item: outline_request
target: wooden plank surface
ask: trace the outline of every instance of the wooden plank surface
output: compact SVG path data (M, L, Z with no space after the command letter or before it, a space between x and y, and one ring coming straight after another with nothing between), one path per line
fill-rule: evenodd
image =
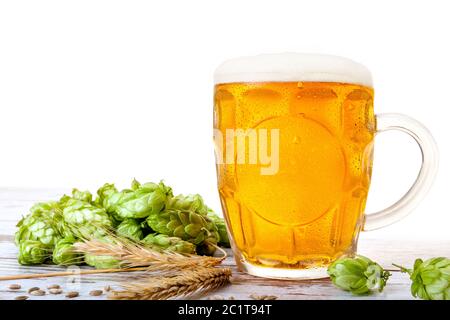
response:
M392 272L391 278L383 293L369 296L357 297L335 288L328 279L301 281L273 280L254 277L237 271L231 251L228 251L229 256L223 264L232 268L233 275L231 284L202 298L207 299L213 296L218 296L226 299L232 297L236 299L250 299L251 294L264 295L274 295L282 299L411 299L408 276L392 269L391 263L393 262L407 266L411 265L416 257L450 256L450 241L417 241L409 239L392 241L374 238L362 233L359 243L359 253L367 256L375 260ZM17 250L13 242L13 235L15 231L15 225L22 215L26 214L30 206L35 202L59 198L66 190L14 189L0 189L0 276L7 275L62 271L67 268L52 265L40 266L20 266L16 261ZM147 276L142 272L98 274L68 277L62 277L6 281L0 281L0 299L12 299L20 295L28 295L32 299L66 299L64 295L52 295L48 293L44 296L31 296L25 292L32 287L39 287L45 290L49 285L58 284L66 291L78 291L81 295L74 299L106 299L106 294L96 297L88 295L91 290L102 289L108 285L119 290L121 283L132 281ZM23 287L18 290L9 290L9 284L18 283ZM80 267L84 269L89 267Z

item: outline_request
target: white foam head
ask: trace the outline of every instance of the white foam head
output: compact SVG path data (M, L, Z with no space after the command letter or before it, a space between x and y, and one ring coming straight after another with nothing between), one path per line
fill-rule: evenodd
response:
M265 54L261 55L237 58L225 61L215 70L214 77L215 84L223 83L244 82L288 82L292 81L331 82L349 83L362 85L370 87L373 86L371 73L365 66L346 58L331 55L311 54L287 53L282 53L278 54Z

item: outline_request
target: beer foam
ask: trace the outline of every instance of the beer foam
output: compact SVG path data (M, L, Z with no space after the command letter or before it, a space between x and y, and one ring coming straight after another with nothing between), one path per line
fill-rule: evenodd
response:
M214 77L214 84L240 82L289 82L293 81L326 82L350 83L373 87L371 72L365 66L346 58L331 55L313 54L285 53L278 54L265 54L261 55L237 58L225 61L215 70Z

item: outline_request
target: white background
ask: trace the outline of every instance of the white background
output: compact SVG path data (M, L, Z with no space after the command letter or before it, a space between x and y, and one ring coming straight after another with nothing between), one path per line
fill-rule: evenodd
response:
M178 192L202 194L213 208L219 209L212 143L212 74L216 66L226 59L237 56L284 51L328 53L348 57L366 65L374 74L377 112L401 112L418 119L431 129L440 148L441 164L436 182L428 196L412 214L397 224L371 234L376 236L450 239L449 180L450 146L447 139L450 128L450 7L447 1L241 1L196 1L62 1L0 1L0 134L1 140L0 187L65 187L94 188L106 181L115 182L124 188L134 176L140 180L164 180ZM379 210L397 200L412 184L420 164L420 153L413 140L402 134L388 133L377 136L373 180L367 211Z

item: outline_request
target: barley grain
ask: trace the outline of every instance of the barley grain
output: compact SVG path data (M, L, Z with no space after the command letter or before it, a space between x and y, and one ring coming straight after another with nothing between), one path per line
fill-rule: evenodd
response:
M16 290L21 289L21 285L17 284L10 284L9 287L10 290Z
M54 284L47 287L49 289L60 289L60 285L56 284Z
M45 295L45 291L38 289L39 290L34 290L28 293L31 295L36 296L43 296Z
M66 296L68 298L74 298L79 296L79 293L75 291L71 291L67 293Z
M58 294L60 294L64 291L62 289L58 288L51 288L50 290L49 288L49 292L52 294L56 294L54 295Z
M92 296L99 296L103 294L103 291L101 290L93 290L88 293Z
M37 290L41 290L40 289L39 287L33 287L27 290L29 291L26 292L30 293Z

